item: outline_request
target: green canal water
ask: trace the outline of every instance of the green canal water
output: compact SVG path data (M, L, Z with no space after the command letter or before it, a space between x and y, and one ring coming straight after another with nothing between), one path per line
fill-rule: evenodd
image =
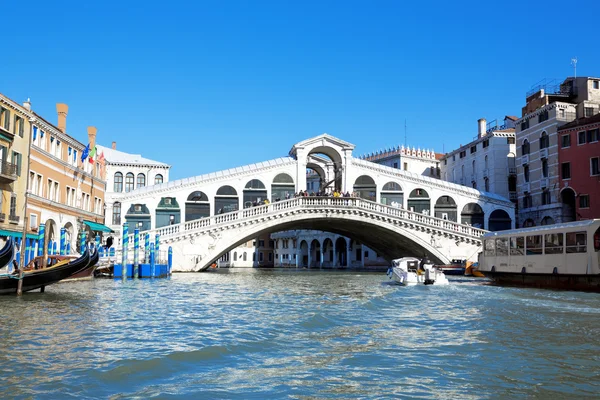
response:
M460 278L446 287L399 287L390 284L384 273L242 270L221 271L208 273L175 275L171 279L122 282L104 279L87 282L56 284L42 293L28 293L21 298L0 296L2 351L0 355L0 398L70 399L113 398L189 398L290 399L421 398L456 399L519 398L597 398L600 388L600 294L496 287L475 279Z

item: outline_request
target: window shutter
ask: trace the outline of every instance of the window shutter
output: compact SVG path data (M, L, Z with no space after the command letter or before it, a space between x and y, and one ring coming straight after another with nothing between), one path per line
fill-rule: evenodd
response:
M19 136L23 138L24 136L24 124L25 120L22 118L20 118L19 131Z
M20 176L21 176L21 172L22 158L22 154L18 153L17 154L17 175Z

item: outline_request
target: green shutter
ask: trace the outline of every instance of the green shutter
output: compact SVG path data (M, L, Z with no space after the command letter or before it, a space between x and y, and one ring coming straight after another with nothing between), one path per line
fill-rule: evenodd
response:
M5 118L4 121L4 128L8 131L9 131L10 125L10 111L6 109L4 111Z
M24 136L24 124L25 120L22 118L20 118L19 131L19 136L23 138Z
M21 176L21 172L22 158L22 154L18 153L17 154L17 176Z

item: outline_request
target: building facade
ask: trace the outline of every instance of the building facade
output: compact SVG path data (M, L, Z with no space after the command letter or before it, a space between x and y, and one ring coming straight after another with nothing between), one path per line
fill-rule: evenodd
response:
M31 128L30 102L28 101L21 105L0 93L0 237L5 238L11 236L20 241L25 227L27 237L27 245L31 244L35 237L35 231L30 230L30 224L25 221L26 217L25 202L27 183L27 162L30 148Z
M73 251L79 251L80 236L84 233L89 240L110 230L104 226L103 210L104 206L105 182L102 176L100 163L92 158L82 157L87 146L66 133L66 122L68 111L68 105L57 103L58 124L54 125L39 115L32 111L31 156L29 168L29 179L27 212L31 231L37 232L40 224L45 224L46 244L53 253L60 240L61 229L65 229L67 247ZM94 148L97 132L96 127L88 127L87 136L90 148Z
M546 84L541 87L537 87L527 93L526 104L522 110L522 117L516 121L516 132L519 160L517 164L517 189L519 198L518 225L525 227L573 221L573 213L563 203L561 198L558 129L578 118L590 117L598 113L600 102L599 78L580 77L578 78L568 78L559 85Z
M564 125L558 130L559 145L558 156L560 167L560 196L564 212L569 220L578 220L600 218L600 113L591 117L580 119Z

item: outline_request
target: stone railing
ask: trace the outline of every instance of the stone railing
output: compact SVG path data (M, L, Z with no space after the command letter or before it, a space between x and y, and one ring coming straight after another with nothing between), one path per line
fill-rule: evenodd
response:
M374 216L383 216L445 233L449 233L470 240L479 240L486 230L431 216L393 207L359 198L333 197L299 197L291 199L204 218L159 228L154 230L142 232L141 236L149 232L151 236L160 235L160 240L171 239L182 236L197 234L217 228L224 228L263 217L276 217L294 211L322 209L337 212L342 210L353 211L364 211ZM131 233L129 241L131 247L133 242L133 236Z

